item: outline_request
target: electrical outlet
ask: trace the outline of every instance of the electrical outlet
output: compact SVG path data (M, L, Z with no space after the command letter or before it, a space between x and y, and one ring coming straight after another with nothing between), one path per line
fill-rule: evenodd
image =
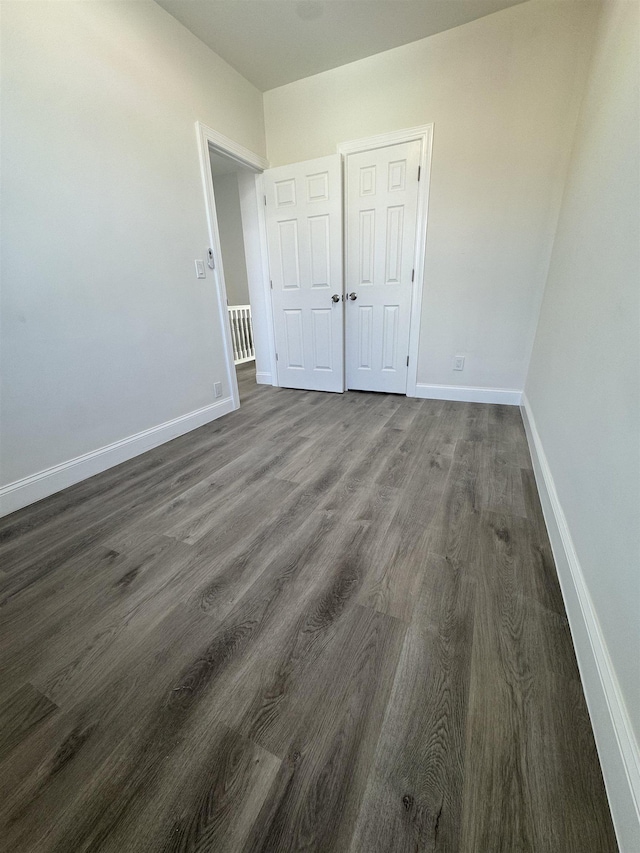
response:
M462 371L464 369L465 357L463 356L456 356L454 359L454 364L453 369L458 371Z
M220 382L216 382L215 384L214 382L214 393L216 398L218 398L222 396L222 385Z
M202 260L195 260L196 276L199 279L204 279L206 276L204 261Z

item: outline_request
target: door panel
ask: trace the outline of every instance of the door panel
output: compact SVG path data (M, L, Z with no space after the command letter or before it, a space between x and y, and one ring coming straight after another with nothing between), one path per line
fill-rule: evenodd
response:
M357 298L346 301L346 386L352 389L406 393L413 267L415 261L418 190L418 169L421 151L420 140L348 155L346 161L345 290Z
M285 365L287 369L305 369L304 358L302 312L300 309L286 309L283 311L284 319L284 331L286 360Z
M382 356L382 370L394 370L398 367L395 361L398 350L398 329L399 305L385 305L383 312Z
M329 215L309 217L310 241L311 287L329 287L330 275L330 246Z
M286 387L339 392L344 391L344 311L342 299L342 225L341 172L339 156L335 155L265 171L266 213L272 300L279 384ZM341 298L338 302L331 301L334 293Z
M373 362L372 360L373 318L373 310L371 306L366 306L360 305L357 310L358 314L358 323L357 327L358 337L358 343L357 352L359 353L358 370L371 370Z

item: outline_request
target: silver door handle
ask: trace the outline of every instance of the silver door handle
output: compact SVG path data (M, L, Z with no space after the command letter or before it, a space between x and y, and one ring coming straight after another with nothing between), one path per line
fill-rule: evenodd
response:
M332 302L336 303L340 301L340 296L337 294L333 294L331 298L332 300Z
M357 295L355 292L351 292L348 297L351 301L355 301L357 299Z

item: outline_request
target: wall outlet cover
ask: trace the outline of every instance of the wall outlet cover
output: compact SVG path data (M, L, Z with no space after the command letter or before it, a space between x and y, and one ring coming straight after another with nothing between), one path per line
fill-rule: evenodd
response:
M218 382L214 383L214 390L215 398L218 398L222 396L222 386L221 382Z
M454 359L454 364L453 369L458 371L462 371L464 369L465 357L463 356L456 356Z
M196 276L199 279L204 279L206 276L204 261L202 260L195 260Z

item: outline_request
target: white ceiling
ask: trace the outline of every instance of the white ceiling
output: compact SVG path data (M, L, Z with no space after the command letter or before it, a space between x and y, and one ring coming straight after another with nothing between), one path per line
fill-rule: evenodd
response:
M444 31L524 1L520 0L323 0L179 0L155 0L159 4L258 88L263 91Z

